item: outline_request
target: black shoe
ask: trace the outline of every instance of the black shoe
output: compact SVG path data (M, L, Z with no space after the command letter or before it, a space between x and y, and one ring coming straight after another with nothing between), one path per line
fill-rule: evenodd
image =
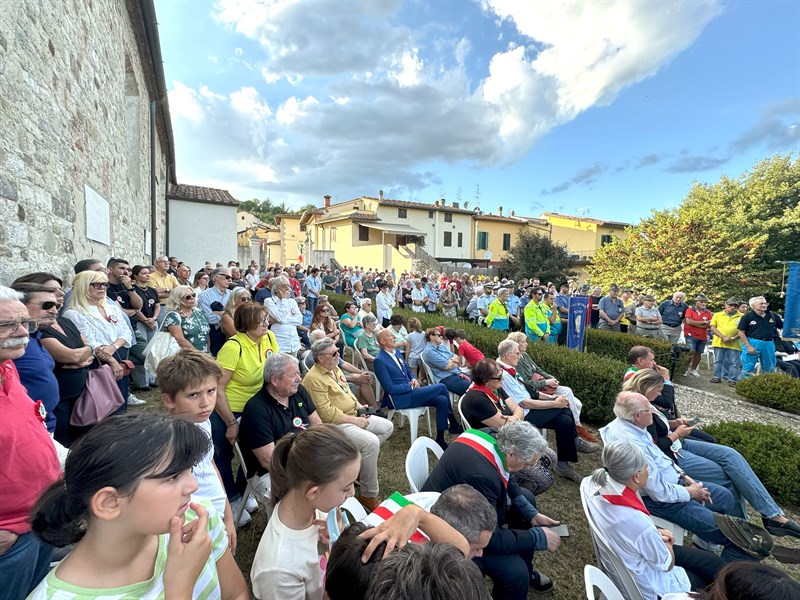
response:
M464 428L455 417L452 413L448 417L449 427L448 432L453 435L459 435L464 433Z
M441 447L443 451L446 451L449 445L448 444L444 439L443 437L436 439L436 443Z
M790 536L800 538L800 524L792 520L788 520L784 523L781 523L774 519L762 517L762 521L765 529L772 535L777 536Z
M554 582L547 576L535 571L534 572L529 581L529 586L535 593L542 594L551 592L554 588Z

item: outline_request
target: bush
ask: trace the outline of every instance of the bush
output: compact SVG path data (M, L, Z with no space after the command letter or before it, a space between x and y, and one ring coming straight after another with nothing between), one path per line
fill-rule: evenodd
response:
M740 395L755 403L795 414L800 414L800 380L781 373L767 373L737 381L736 392Z
M658 363L663 366L669 368L672 354L672 346L671 342L622 333L595 329L586 329L586 347L589 352L626 363L628 353L633 346L646 346L652 350ZM683 352L674 372L678 372L688 368L689 361L688 354Z
M583 404L581 417L582 421L605 424L614 418L613 407L616 395L620 391L623 374L626 368L624 362L601 356L577 352L557 345L529 342L528 353L539 366L571 388ZM470 342L487 357L496 358L498 344L507 337L505 332L493 330L470 323L446 318L439 314L415 313L409 310L395 308L392 313L402 315L407 319L414 317L419 319L424 330L430 327L441 326L464 329ZM343 295L329 294L329 300L340 314L348 297Z
M747 421L749 422L724 422L706 425L703 429L714 436L719 443L732 447L741 453L749 463L755 473L777 501L797 506L800 498L800 436L782 427Z

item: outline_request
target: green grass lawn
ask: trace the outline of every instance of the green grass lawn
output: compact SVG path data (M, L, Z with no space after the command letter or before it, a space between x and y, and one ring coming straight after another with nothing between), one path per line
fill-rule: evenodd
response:
M585 597L583 578L583 569L585 564L596 564L588 526L581 505L578 484L556 476L554 485L537 499L540 512L568 524L571 536L563 539L561 547L557 553L539 552L534 559L535 568L551 577L556 585L555 590L546 597L561 600L578 600ZM405 457L410 445L408 423L402 428L397 427L398 420L396 416L394 433L381 450L379 466L381 493L384 498L396 490L406 494L410 491L405 474ZM239 529L236 558L248 582L253 557L266 524L266 510L262 506L248 525ZM579 462L575 467L578 473L585 476L601 466L600 453L579 455ZM138 410L163 410L158 394L154 391L138 396L149 401L145 406L131 408L132 413ZM795 578L800 580L800 567L783 565L769 558L768 563L789 573ZM800 548L800 541L782 537L781 544ZM424 419L420 423L419 432L427 431ZM788 516L799 517L796 507ZM550 434L550 445L554 448L556 443ZM531 591L529 598L540 597ZM596 434L596 428L589 426L591 430Z

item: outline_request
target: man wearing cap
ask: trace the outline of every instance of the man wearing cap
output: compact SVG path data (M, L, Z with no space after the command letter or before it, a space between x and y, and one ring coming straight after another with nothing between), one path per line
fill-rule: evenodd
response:
M713 335L712 344L715 355L715 361L713 377L710 383L719 383L724 379L732 388L740 377L741 367L741 341L738 334L738 325L742 316L737 309L740 302L735 298L729 298L725 304L724 310L716 313L712 317L710 324L710 329Z
M681 333L682 325L686 311L689 307L684 301L686 296L684 292L676 291L673 295L671 299L666 300L659 305L658 309L662 317L661 331L665 339L666 339L674 344L678 343Z
M707 303L707 298L702 294L698 294L696 298L694 307L687 308L684 318L684 331L686 343L689 349L690 363L688 368L684 376L693 375L691 376L700 377L698 367L708 339L708 331L713 315L706 307Z
M761 362L761 371L768 373L775 372L777 366L776 351L774 339L778 336L778 329L782 328L783 324L779 316L768 310L768 303L763 296L750 298L749 305L751 310L742 316L738 325L738 334L744 346L742 353L742 378L754 376L756 364Z
M658 339L665 339L661 330L662 318L659 309L655 307L655 297L648 294L642 297L642 306L635 308L635 316L637 324L636 329L636 334L642 337Z
M599 317L598 324L598 329L612 331L621 332L620 322L624 315L624 305L622 301L618 296L619 288L616 284L611 284L609 291L609 295L600 299L598 306Z

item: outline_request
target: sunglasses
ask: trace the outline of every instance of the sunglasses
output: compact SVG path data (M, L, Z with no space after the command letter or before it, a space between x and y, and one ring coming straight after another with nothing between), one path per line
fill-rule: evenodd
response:
M189 294L188 294L182 298L186 300L191 299L196 297L196 294L195 293Z
M226 280L230 280L233 278L229 275L221 275L221 274L217 276L219 276L225 278Z
M94 283L90 283L90 288L91 287L96 290L105 289L109 286L108 282L92 282Z
M53 308L58 306L58 303L54 301L45 301L38 305L44 310L49 310Z

